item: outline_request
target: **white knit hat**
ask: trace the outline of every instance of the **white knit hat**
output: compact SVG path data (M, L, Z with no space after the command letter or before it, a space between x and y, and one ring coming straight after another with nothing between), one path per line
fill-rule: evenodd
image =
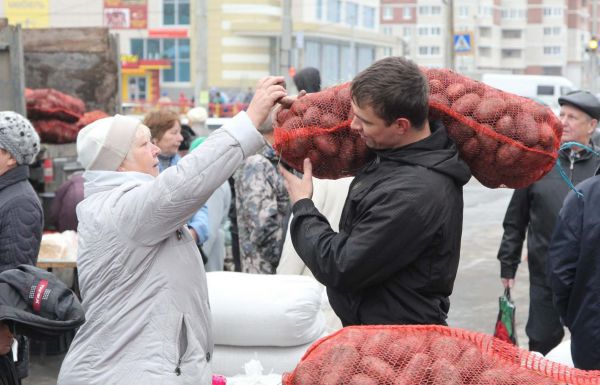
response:
M140 120L130 117L119 115L112 117L103 118L95 121L81 129L77 137L77 150L79 163L87 170L93 170L116 171L122 163L131 147L134 141L137 128L142 124Z
M12 111L0 111L0 148L4 149L10 153L19 165L28 165L33 163L40 149L40 139L32 124L24 116Z

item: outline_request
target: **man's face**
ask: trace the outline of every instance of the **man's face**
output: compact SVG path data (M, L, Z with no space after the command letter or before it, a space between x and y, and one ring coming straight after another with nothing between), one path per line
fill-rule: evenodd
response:
M17 166L16 161L9 152L3 149L0 149L0 176L4 174L11 169Z
M593 119L583 111L573 106L567 104L561 105L560 116L561 121L563 124L563 133L561 139L561 143L564 143L572 141L578 142L587 145L594 130L598 122L596 119Z
M398 138L394 130L382 119L376 114L371 106L365 104L362 108L357 106L353 100L351 104L354 116L350 127L358 133L363 139L368 147L374 149L383 149L398 147Z
M171 156L175 155L178 151L180 145L184 138L181 134L181 128L180 124L177 120L171 128L166 131L160 140L154 142L160 148L161 154L167 156Z
M158 155L161 149L151 142L150 133L146 127L143 132L136 133L136 136L129 154L122 164L119 169L121 171L134 171L149 174L156 177L159 173L158 162Z
M4 355L8 354L11 348L13 341L13 336L8 325L0 321L0 355Z

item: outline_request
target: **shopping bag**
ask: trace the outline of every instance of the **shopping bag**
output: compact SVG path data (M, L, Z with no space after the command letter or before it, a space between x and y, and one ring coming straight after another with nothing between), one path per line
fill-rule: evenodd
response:
M510 293L510 289L506 288L503 295L499 299L499 310L494 332L494 337L498 338L504 341L518 346L515 323L515 315L516 307L511 299Z

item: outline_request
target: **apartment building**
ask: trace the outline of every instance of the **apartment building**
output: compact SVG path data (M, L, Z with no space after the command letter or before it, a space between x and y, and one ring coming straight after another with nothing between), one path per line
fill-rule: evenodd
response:
M96 0L85 2L78 0L27 0L6 0L0 3L0 15L7 16L11 24L21 23L23 27L64 27L105 26L118 35L123 59L123 100L144 99L155 99L164 94L175 100L182 96L206 99L207 91L213 87L225 91L230 97L255 85L257 80L268 74L285 73L292 67L314 66L321 70L324 86L345 82L378 58L390 55L399 38L384 35L380 28L380 4L378 0L289 0L291 5L290 19L292 24L291 45L286 68L282 64L282 22L284 0Z
M454 66L457 71L475 76L484 72L503 72L507 73L559 75L566 76L578 85L591 81L586 77L591 59L585 48L591 36L593 0L454 0L452 18L448 14L450 8L445 1L419 0L381 0L381 25L383 34L400 37L401 42L393 51L403 53L424 66L439 67L445 66L450 37L453 32L456 48ZM451 19L454 28L449 28Z

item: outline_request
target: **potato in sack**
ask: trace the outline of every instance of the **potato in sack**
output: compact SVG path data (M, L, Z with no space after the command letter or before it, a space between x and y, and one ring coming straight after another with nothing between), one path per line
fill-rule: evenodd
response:
M562 134L562 124L550 109L530 99L499 90L467 77L446 69L429 69L421 67L430 84L430 117L442 119L447 129L449 136L455 141L461 157L466 161L475 177L484 185L491 188L501 187L522 188L538 180L551 170L557 158L560 138Z
M332 87L319 92L308 94L295 100L289 108L282 108L276 114L274 125L275 140L274 147L284 162L296 170L302 172L303 160L308 157L311 161L313 168L313 175L318 178L335 179L353 175L369 160L372 155L358 134L349 129L352 120L350 83L345 83L338 86Z

